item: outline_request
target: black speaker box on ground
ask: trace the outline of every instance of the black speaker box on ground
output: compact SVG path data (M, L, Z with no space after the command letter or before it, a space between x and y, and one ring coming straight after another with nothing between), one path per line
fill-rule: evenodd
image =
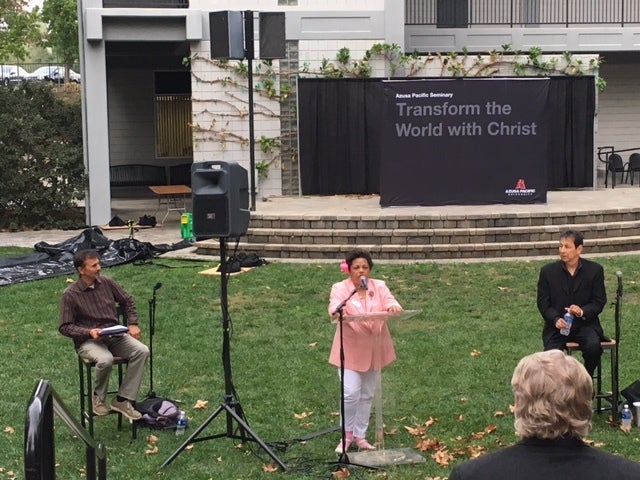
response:
M285 32L285 12L259 12L259 57L262 59L277 59L286 57Z
M228 59L244 59L244 43L243 20L242 13L238 11L219 11L209 13L209 23L211 50L211 58Z
M193 232L196 237L239 237L247 233L250 218L249 203L248 171L235 162L209 161L211 162L194 163L191 170L193 211Z

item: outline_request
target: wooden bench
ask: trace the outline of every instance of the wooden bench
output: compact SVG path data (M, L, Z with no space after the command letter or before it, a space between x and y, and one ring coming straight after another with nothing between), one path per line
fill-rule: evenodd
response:
M130 164L126 165L110 166L110 183L111 187L147 187L153 185L167 185L167 180L166 169L162 166L139 164Z

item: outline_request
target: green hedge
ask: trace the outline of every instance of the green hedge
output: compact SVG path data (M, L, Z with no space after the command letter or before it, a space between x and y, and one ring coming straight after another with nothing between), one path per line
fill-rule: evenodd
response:
M84 222L83 209L77 207L77 201L84 197L86 179L83 162L81 110L79 95L68 95L64 98L57 95L51 85L39 82L22 82L18 87L0 87L0 229L19 230L25 228L80 228Z

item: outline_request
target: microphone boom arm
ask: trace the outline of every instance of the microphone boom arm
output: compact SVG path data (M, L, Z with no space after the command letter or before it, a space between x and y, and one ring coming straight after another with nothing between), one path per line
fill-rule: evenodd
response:
M358 290L358 288L355 288L346 299L343 300L332 313L333 316L337 313L341 313L344 307L348 301Z

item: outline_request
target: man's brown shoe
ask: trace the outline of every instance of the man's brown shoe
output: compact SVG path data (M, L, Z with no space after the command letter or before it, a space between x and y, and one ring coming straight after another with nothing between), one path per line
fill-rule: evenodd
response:
M114 398L111 402L111 410L113 410L120 413L129 419L134 421L142 418L142 414L133 408L131 404L127 399L121 402Z
M93 395L92 402L92 409L94 414L98 416L104 416L110 414L110 409L106 405L104 400L97 395Z

